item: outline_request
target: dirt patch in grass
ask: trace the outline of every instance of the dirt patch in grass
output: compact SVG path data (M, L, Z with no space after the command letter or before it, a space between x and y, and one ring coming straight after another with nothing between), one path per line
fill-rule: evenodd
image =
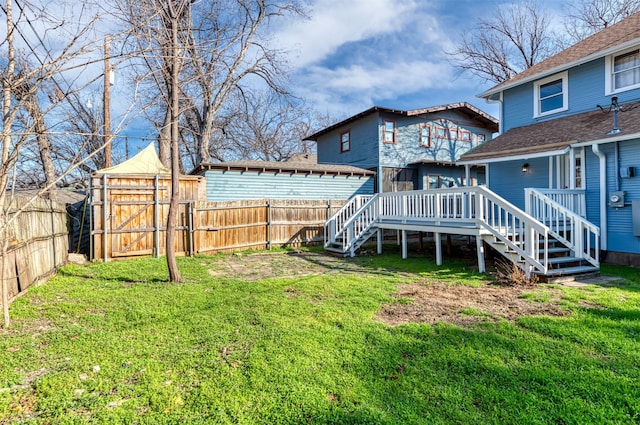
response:
M223 258L214 265L209 271L210 276L223 277L252 281L261 279L301 277L336 273L341 272L364 272L364 268L346 259L318 253L299 251L293 251L288 253L276 252L255 253L249 254L237 253Z
M414 322L425 323L448 322L460 325L468 325L483 322L495 322L503 319L512 320L522 316L535 315L561 316L568 314L568 310L559 304L560 291L549 288L542 289L533 287L503 286L484 285L480 287L434 283L432 284L411 284L401 285L398 292L394 295L399 301L385 305L379 313L377 319L387 324L396 325Z
M419 323L449 322L460 325L467 325L489 321L510 320L529 315L541 315L560 316L568 314L568 310L560 305L561 292L556 289L537 286L510 286L484 285L477 287L462 285L451 285L432 281L400 285L399 290L394 296L398 301L383 306L376 319L391 325L414 322ZM210 268L209 273L214 276L240 279L249 281L268 278L299 277L339 273L370 273L371 270L345 258L334 257L321 253L296 251L288 253L275 252L245 254L241 253L223 257ZM411 279L411 273L399 272ZM425 279L416 275L416 279Z

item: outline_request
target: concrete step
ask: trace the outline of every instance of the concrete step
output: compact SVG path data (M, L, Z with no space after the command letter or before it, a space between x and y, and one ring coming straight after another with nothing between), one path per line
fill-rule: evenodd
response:
M326 246L325 245L324 250L331 255L342 256L340 257L345 257L349 255L349 253L342 250L342 248L338 248L333 246Z

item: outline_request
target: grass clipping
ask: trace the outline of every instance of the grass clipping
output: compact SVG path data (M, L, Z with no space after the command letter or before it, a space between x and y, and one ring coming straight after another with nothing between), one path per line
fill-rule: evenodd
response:
M495 262L496 269L497 283L509 286L532 286L539 283L539 277L532 273L528 278L525 272L519 267L516 264L504 259L500 259Z

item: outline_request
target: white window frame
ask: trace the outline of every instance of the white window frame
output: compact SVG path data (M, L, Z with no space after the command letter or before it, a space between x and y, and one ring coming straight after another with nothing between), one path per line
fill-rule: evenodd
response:
M534 118L541 117L549 115L568 110L568 70L545 78L535 82L534 85ZM562 90L563 104L561 108L557 108L553 110L542 112L540 110L540 88L541 86L559 79L562 81Z
M640 46L636 45L634 47L620 51L610 55L606 56L605 61L605 70L606 74L605 83L605 95L610 95L630 90L636 89L640 87L640 82L636 84L623 87L623 88L614 89L614 74L613 76L614 59L619 56L629 53L635 50L639 50Z

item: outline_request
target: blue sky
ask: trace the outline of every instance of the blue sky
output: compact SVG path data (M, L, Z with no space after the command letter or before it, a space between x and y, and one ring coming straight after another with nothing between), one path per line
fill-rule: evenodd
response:
M275 40L283 48L291 52L289 57L292 70L293 91L318 110L339 118L350 116L375 105L401 109L410 109L466 101L497 117L497 107L475 96L493 85L469 74L460 75L449 63L446 51L452 51L460 38L461 33L474 27L479 17L490 18L498 6L509 2L494 0L372 0L309 0L310 19L290 22L276 33ZM560 5L556 2L547 0L547 7Z

